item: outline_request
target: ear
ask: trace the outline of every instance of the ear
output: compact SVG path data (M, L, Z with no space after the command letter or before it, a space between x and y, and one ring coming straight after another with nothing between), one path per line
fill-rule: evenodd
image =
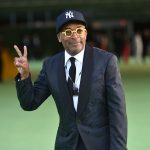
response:
M59 40L60 44L62 41L61 40L61 36L59 32L57 35L58 42Z

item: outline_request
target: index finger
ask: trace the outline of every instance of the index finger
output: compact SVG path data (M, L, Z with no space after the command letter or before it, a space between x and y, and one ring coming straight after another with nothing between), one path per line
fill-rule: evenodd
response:
M15 49L18 55L18 56L22 57L22 53L21 52L17 46L18 45L14 45L14 49Z
M24 46L24 52L23 56L26 57L27 57L27 46Z

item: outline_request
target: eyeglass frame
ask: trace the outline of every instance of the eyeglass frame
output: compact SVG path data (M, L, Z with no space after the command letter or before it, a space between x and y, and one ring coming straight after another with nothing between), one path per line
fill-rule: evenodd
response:
M83 34L84 33L78 34L77 31L78 29L82 29L82 31L86 31L87 32L86 28L82 27L77 27L77 28L73 30L71 29L65 29L65 31L60 32L63 34L68 38L72 37L73 33L74 33L79 36ZM66 31L68 30L71 31L71 35L69 36L66 35Z

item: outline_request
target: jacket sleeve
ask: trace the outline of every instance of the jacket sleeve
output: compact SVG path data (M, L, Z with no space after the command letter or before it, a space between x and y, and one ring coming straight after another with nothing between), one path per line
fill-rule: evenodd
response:
M31 111L37 109L47 98L50 94L50 89L49 91L48 84L46 74L46 72L45 63L44 63L39 75L36 81L32 85L31 77L26 78L28 79L23 80L19 80L20 78L20 74L17 74L16 78L15 76L16 86L17 94L20 104L23 109L27 111Z
M109 115L110 133L110 150L126 150L127 140L127 119L125 102L125 98L122 84L121 77L119 69L117 65L117 60L116 56L112 55L112 56L109 60L107 65L105 77L106 77L106 90L108 109Z

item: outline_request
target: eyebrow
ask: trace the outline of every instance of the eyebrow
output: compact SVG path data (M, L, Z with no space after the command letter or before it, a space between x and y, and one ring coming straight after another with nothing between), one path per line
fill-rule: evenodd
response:
M84 27L84 25L78 25L76 28ZM69 29L73 30L69 27L66 27L62 30Z

